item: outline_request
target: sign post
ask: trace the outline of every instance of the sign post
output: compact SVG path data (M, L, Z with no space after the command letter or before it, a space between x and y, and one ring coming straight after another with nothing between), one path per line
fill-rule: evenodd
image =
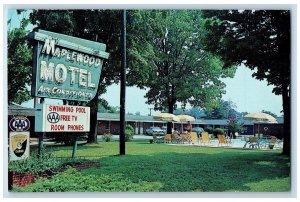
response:
M121 81L120 100L120 155L125 155L125 107L126 87L126 10L123 10L122 13L122 41L122 58L121 77Z
M77 137L74 141L72 152L72 158L75 158L76 157L77 143Z

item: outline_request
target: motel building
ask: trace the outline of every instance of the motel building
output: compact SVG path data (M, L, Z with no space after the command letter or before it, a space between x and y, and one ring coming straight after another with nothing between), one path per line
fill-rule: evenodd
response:
M241 123L244 123L244 132L240 135L250 135L257 134L259 128L259 133L263 133L265 135L274 135L278 137L278 138L282 138L283 130L283 119L284 118L280 117L276 119L278 123L260 123L247 120L240 120ZM126 114L125 118L126 122L126 125L131 125L134 129L134 134L145 135L147 129L154 126L160 127L167 126L167 122L163 121L155 120L152 116L132 115ZM109 133L117 135L119 134L120 126L120 115L116 113L97 113L98 128L97 126L98 135L102 135L106 133ZM30 129L29 129L31 137L37 137L34 131L35 119L35 108L29 108L23 107L16 105L8 105L8 124L12 117L17 116L23 116L27 117L30 121ZM227 125L227 119L215 119L211 120L203 119L197 119L192 122L193 127L201 127L205 129L206 127L217 128L221 128L226 129ZM173 122L173 128L177 128L179 129L184 128L187 124L187 122ZM8 131L11 131L8 126Z

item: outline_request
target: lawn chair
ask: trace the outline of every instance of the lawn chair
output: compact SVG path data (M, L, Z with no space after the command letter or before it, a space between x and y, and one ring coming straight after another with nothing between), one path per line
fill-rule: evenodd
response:
M265 136L263 138L259 139L259 144L261 149L268 149L269 148L270 138L271 137Z
M177 143L178 144L182 142L182 138L181 137L178 133L173 133L171 137L171 142L173 143Z
M166 134L164 138L164 143L171 143L171 138L172 140L171 134Z
M243 148L246 148L247 144L249 144L249 148L253 148L252 149L256 148L260 149L259 139L256 137L250 137L249 139L245 144Z
M218 142L219 140L218 146L224 144L222 145L229 146L230 144L230 140L225 138L225 135L218 134L217 136L218 138Z
M193 144L198 143L199 139L198 141L198 136L196 132L190 132L191 138L191 143Z
M190 143L191 141L190 135L185 133L184 133L182 134L181 135L182 142L184 145L185 142Z
M281 140L280 140L275 136L271 136L271 138L269 142L269 148L272 149L277 147L278 148L282 147L280 146Z
M164 137L160 137L155 134L153 134L153 143L162 143L164 141Z
M206 144L204 143L211 144L211 140L210 140L208 132L203 131L201 134L201 137L200 144Z

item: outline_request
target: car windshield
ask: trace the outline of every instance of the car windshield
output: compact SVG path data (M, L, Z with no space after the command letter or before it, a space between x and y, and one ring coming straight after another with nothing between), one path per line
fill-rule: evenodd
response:
M162 130L158 127L152 127L152 130Z

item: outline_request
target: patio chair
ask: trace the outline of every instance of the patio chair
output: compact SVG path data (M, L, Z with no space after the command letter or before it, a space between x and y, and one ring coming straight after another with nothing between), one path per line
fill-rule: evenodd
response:
M160 137L155 134L153 134L153 143L162 143L164 139L164 137Z
M246 148L247 144L249 144L249 148L253 148L252 149L256 148L260 149L259 139L256 137L250 137L249 139L245 144L243 148Z
M171 138L172 140L171 135L172 134L166 134L164 138L164 143L171 143Z
M199 142L198 136L196 132L190 132L191 138L191 143L194 144Z
M264 137L258 140L259 141L259 145L261 149L268 149L269 148L270 138L271 137L265 136Z
M190 143L191 141L190 135L186 133L183 133L180 135L181 137L183 145L185 142Z
M171 142L173 143L177 143L178 144L182 142L182 140L181 136L177 133L173 133L171 136Z
M211 140L210 140L208 132L203 131L201 134L201 137L200 144L206 144L204 143L211 144Z
M225 138L225 135L218 134L217 136L218 138L218 142L219 140L218 146L220 146L221 145L222 147L222 144L226 146L229 146L230 144L230 140Z
M281 148L281 143L282 143L280 139L279 139L275 136L271 136L271 139L269 141L269 145L268 145L270 149L277 148L275 147L280 148Z

